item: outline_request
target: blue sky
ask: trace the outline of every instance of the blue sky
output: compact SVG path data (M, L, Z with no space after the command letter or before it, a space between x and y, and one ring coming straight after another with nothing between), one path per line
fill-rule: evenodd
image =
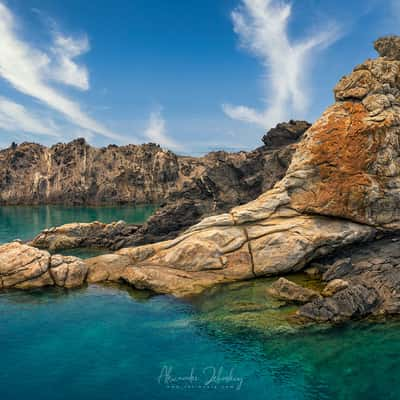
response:
M332 89L338 79L367 58L376 56L371 43L378 37L387 34L400 34L400 1L368 0L184 0L99 0L93 1L71 0L0 0L0 147L7 147L11 141L34 141L46 144L68 141L83 135L93 145L157 142L180 153L200 154L213 149L244 150L257 147L265 130L279 122L289 118L315 120L333 100Z

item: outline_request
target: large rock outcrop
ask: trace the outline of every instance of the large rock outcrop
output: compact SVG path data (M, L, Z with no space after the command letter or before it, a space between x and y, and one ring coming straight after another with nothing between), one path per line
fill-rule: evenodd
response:
M35 143L14 144L6 149L0 150L0 204L93 204L160 203L182 199L197 201L209 200L214 202L214 210L218 210L225 205L231 206L247 202L271 187L276 181L282 178L290 162L294 149L293 145L310 125L303 121L291 121L274 129L267 137L268 144L250 152L231 153L222 151L213 152L201 157L179 156L154 144L118 146L112 145L105 148L95 148L86 143L84 139L78 139L66 144L57 144L49 148ZM281 141L276 133L294 131L290 137L286 132L285 140Z
M13 146L0 152L0 204L70 203L77 204L89 204L147 202L162 203L154 215L144 224L128 234L115 235L110 232L106 241L99 229L98 245L116 249L175 238L182 231L200 221L203 217L227 211L234 206L253 200L283 177L290 163L297 141L310 125L304 121L289 121L271 129L263 139L265 145L251 152L228 153L223 151L210 153L200 158L178 156L155 145L129 146L122 147L112 146L102 149L93 148L80 139L65 145L56 145L50 148L28 143ZM49 237L54 242L58 233L61 237L59 243L69 244L63 238L66 228L43 233L42 237ZM94 231L87 234L81 229L83 243L95 240ZM68 247L75 243L80 245L76 234ZM45 247L45 241L40 241L39 247Z
M228 153L223 151L213 152L201 157L178 156L153 144L137 146L131 145L120 147L114 145L99 149L91 147L82 138L67 144L58 144L49 148L34 143L22 143L0 151L0 204L43 204L52 203L75 204L156 203L161 205L151 218L124 242L115 242L115 248L145 244L174 238L185 229L200 221L203 217L227 211L234 206L253 200L283 177L289 165L297 142L310 125L304 121L292 121L277 125L263 139L265 145L251 152Z
M154 281L165 272L163 292L179 294L180 288L175 284L184 270L186 280L198 281L197 274L208 274L218 280L236 280L283 273L299 270L309 261L318 256L327 254L344 245L371 239L378 230L389 231L399 229L400 213L400 147L399 143L400 123L400 60L385 56L389 52L388 48L397 42L391 38L380 40L377 48L386 48L383 56L367 61L341 80L335 88L335 101L305 134L298 146L285 177L272 188L250 203L234 208L228 213L205 219L174 240L144 247L125 249L117 255L130 258L130 284L154 289ZM352 294L369 297L369 293L357 289ZM101 256L96 261L100 266Z

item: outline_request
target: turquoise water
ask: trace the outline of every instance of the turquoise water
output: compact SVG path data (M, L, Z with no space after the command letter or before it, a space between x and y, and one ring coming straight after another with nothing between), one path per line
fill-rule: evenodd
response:
M52 290L0 294L0 384L2 400L34 398L43 400L68 399L172 399L255 399L316 399L400 399L398 357L400 353L400 323L392 321L385 324L357 323L330 329L304 329L275 333L243 324L243 318L248 311L238 315L239 324L214 318L210 300L199 299L194 303L181 302L165 296L152 297L147 293L113 287L92 286L88 288L72 291ZM255 287L233 288L239 298L242 290L254 291ZM227 291L222 291L220 300L218 293L214 294L215 306L225 297ZM210 382L215 370L216 379ZM171 378L182 378L174 383Z
M43 229L68 223L75 222L87 222L98 221L108 223L115 221L122 220L128 223L143 223L154 211L156 207L151 205L142 205L144 206L108 207L77 207L55 206L0 206L0 244L16 239L29 240L38 234Z
M76 207L56 206L49 205L47 206L0 206L0 244L19 239L23 241L33 239L38 233L44 229L73 222L90 222L97 221L108 223L115 221L123 220L128 223L143 223L152 215L157 207L153 205L125 206L116 207L112 206L102 207ZM105 249L68 249L56 251L58 253L85 258L96 256L110 252Z
M183 302L167 296L157 296L119 286L92 286L76 290L49 289L26 292L0 292L0 400L15 400L31 398L43 400L70 399L184 400L225 399L311 400L330 399L400 399L398 358L400 354L400 321L350 323L339 327L300 327L292 320L296 308L267 297L266 289L274 279L264 279L212 288L202 296ZM54 206L50 207L0 207L0 244L16 238L29 239L44 228L69 222L98 220L106 222L121 219L130 222L143 222L153 211L155 207L127 208L70 208ZM321 283L299 274L290 279L317 290ZM68 251L79 256L95 255L92 249L77 249Z

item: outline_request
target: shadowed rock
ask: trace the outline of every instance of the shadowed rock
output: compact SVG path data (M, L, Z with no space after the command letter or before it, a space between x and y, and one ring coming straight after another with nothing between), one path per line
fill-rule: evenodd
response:
M330 280L322 294L327 297L312 302L300 308L299 315L311 320L321 322L340 322L350 318L359 318L371 315L387 315L400 313L400 249L398 239L385 238L362 246L342 250L331 260L327 260L328 264L322 267L332 272L327 279L339 275L343 278ZM352 257L346 259L347 270L342 269L344 254ZM335 275L335 269L339 271Z

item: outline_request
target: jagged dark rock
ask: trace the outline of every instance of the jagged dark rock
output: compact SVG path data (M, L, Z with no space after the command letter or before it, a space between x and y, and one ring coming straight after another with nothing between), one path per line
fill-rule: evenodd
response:
M326 271L322 277L327 283L327 289L332 288L334 283L337 287L331 293L327 290L322 292L326 297L313 301L300 308L299 315L311 320L321 322L341 322L350 318L359 318L369 316L400 314L400 238L387 237L364 245L355 245L341 250L332 256L321 260L319 264L321 271ZM338 281L340 276L340 286Z
M274 128L269 131L262 139L262 140L266 146L271 148L284 146L299 140L306 130L311 127L311 124L306 121L297 121L291 120L288 122L280 123Z

